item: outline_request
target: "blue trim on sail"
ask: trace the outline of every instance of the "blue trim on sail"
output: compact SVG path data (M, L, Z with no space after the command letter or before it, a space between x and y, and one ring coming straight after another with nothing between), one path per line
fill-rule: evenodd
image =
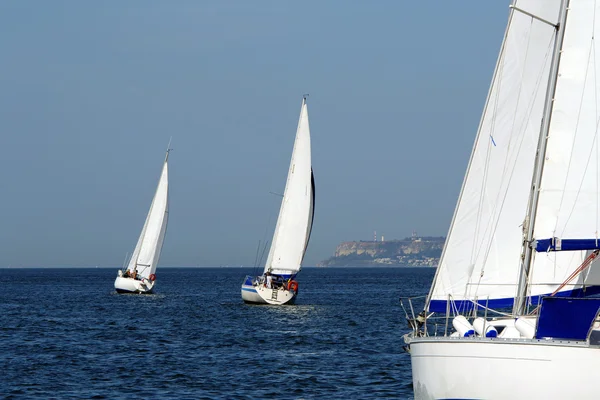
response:
M514 298L502 298L500 299L491 299L488 301L478 301L477 303L481 306L486 306L486 303L488 308L497 309L512 307L514 302ZM450 310L453 311L455 306L459 311L466 311L474 309L474 302L467 300L459 300L457 301L452 301L451 304ZM429 311L432 312L445 313L447 309L447 300L431 300L429 304Z
M579 251L600 249L600 239L572 239L550 238L548 239L535 240L535 249L537 252L560 251Z
M281 276L284 281L289 279L294 280L297 274L289 274L291 275L283 274L279 274L276 276Z
M584 289L581 288L559 292L553 297L569 297L580 298L592 296L600 293L600 286L589 286ZM489 301L483 300L479 300L477 303L481 306L490 308L495 309L508 308L513 306L514 302L514 298L491 299ZM467 300L460 300L456 301L452 301L450 308L451 312L456 308L459 312L471 310L474 308L474 302ZM429 304L429 311L432 312L445 313L447 308L447 300L431 300ZM535 305L539 304L542 297L550 296L550 293L546 294L542 294L529 298L530 304Z

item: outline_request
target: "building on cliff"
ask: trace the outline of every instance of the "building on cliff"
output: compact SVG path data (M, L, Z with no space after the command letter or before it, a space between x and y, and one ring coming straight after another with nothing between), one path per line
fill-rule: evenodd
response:
M336 248L334 256L319 263L319 266L356 266L379 265L414 266L437 266L445 241L445 237L422 237L414 235L411 237L400 240L376 241L361 241L343 242Z

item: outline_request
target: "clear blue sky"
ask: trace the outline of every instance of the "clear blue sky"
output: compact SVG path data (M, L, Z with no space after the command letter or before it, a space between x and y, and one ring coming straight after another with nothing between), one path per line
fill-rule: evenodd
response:
M270 239L281 199L268 193L283 191L303 92L308 94L317 200L313 233L305 264L312 265L332 255L339 241L370 240L375 229L389 239L406 237L415 229L422 235L446 235L507 21L509 1L349 1L345 0L273 1L27 1L9 0L0 2L0 181L0 265L49 266L120 265L126 253L133 249L151 201L169 137L174 136L170 161L171 212L161 265L252 265L257 243L267 228Z

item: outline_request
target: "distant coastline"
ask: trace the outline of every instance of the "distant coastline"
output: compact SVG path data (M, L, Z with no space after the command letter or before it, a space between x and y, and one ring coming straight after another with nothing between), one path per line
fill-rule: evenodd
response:
M393 266L416 267L437 267L445 241L445 237L418 236L414 235L400 240L380 241L358 241L344 242L338 245L333 256L319 263L318 267L374 267Z
M117 266L38 266L0 266L0 270L15 269L27 269L31 270L36 269L77 269L81 270L104 269L116 270L121 269ZM412 268L417 267L421 268L436 267L436 265L410 265L394 264L372 263L374 264L346 265L327 265L328 268L387 268L391 267L398 268ZM160 269L205 269L212 268L235 269L254 269L254 266L226 266L220 265L222 266L159 266ZM302 269L315 269L325 267L320 263L317 265L306 265L302 266ZM262 271L263 267L262 266L258 268Z

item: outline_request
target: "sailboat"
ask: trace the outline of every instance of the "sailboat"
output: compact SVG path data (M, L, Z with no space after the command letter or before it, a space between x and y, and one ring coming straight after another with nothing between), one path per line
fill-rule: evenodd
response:
M256 277L247 276L242 284L241 291L242 298L246 303L280 305L294 303L298 294L298 283L295 279L301 268L302 263L310 238L314 216L314 208L315 194L314 177L311 165L311 155L310 134L306 96L303 99L287 180L278 218L267 260L264 269L264 275Z
M142 230L133 253L127 265L123 270L119 270L114 285L117 293L151 293L156 285L156 270L165 237L168 219L168 161L170 150L168 148L157 188Z
M600 54L595 37L595 27L600 28L600 3L587 0L515 0L510 7L509 19L467 170L443 251L431 288L420 313L406 312L412 331L404 335L405 349L410 353L415 399L520 399L599 398L597 381L600 376L600 299L592 297L600 291L599 237L600 215Z

